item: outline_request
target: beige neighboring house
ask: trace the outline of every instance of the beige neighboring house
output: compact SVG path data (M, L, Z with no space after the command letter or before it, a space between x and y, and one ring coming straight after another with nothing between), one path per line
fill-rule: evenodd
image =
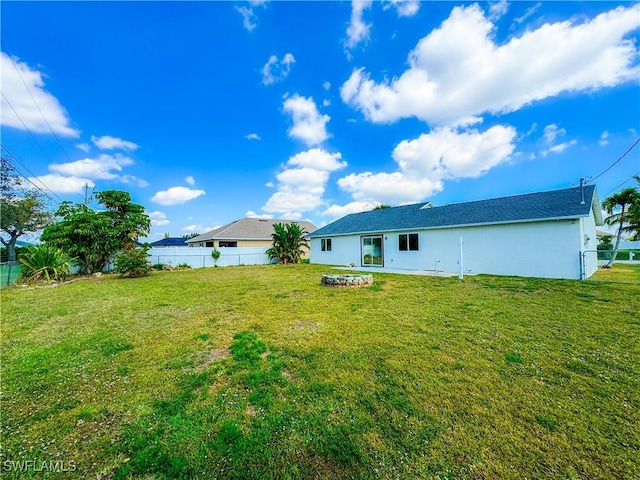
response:
M274 224L279 223L289 224L290 223L296 223L308 233L314 232L318 228L311 223L306 221L297 221L254 218L243 218L193 238L187 240L187 244L191 247L270 247L272 244L272 234L274 231Z

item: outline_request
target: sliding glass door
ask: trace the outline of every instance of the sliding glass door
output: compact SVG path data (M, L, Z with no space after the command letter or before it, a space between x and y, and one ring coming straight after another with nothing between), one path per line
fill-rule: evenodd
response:
M361 250L362 252L362 266L383 266L383 241L382 236L366 236L361 238L362 246Z

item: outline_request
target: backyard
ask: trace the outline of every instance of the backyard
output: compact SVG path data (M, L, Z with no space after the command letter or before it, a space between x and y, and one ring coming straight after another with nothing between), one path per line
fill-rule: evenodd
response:
M4 478L287 478L372 478L497 479L526 478L597 479L640 478L640 267L618 266L585 282L486 276L444 278L374 273L374 286L348 289L320 286L321 273L334 272L324 266L310 265L268 265L157 272L146 278L125 279L110 274L53 287L2 289L2 446L0 464Z

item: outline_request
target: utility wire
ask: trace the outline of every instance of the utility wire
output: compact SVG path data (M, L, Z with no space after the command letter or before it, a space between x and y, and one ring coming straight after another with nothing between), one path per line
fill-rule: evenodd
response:
M32 93L25 80L12 57L8 51L6 47L6 42L4 42L4 50L7 55L11 61L22 82L41 115L52 134L56 141L59 146L68 160L72 162L70 157L54 131L51 126L46 117Z
M0 93L4 99L16 116L20 121L25 129L30 135L34 141L39 147L46 157L50 162L50 167L54 169L59 175L63 180L73 187L73 186L62 174L57 168L54 161L53 161L44 148L22 119L15 109L8 100L4 94L1 90ZM84 197L76 191L75 193L81 197L84 202Z
M45 186L50 192L44 191L41 187L37 185L29 178L25 175L8 159L3 157L3 158L8 164L11 169L23 178L44 195L50 200L55 203L59 205L62 201L54 192L49 189ZM61 201L56 201L52 196L53 195ZM12 158L16 158L12 156Z
M638 172L632 175L619 185L611 190L606 194L605 193L604 197L607 197L612 193L616 191L625 184L636 177L640 176L640 171L638 171Z
M22 166L22 168L41 184L49 193L57 198L61 202L55 202L58 203L62 202L62 199L56 195L50 187L49 187L38 177L22 162L11 152L7 148L5 145L1 145L2 149L6 152L9 157ZM41 188L37 186L25 175L17 169L17 168L9 159L5 158L5 159L11 166L16 172L37 188L48 196L54 201L52 197L45 192Z
M594 177L589 177L588 176L587 181L594 181L608 171L614 166L618 163L634 148L640 143L640 136L627 150L614 162L608 167L598 175Z

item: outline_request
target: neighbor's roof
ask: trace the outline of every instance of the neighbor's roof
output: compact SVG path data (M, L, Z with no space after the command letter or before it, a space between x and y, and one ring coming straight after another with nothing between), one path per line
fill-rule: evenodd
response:
M584 204L580 187L462 203L430 208L424 203L375 210L348 215L313 232L312 237L401 230L452 227L504 223L516 223L520 222L587 217L593 207L597 225L603 224L596 188L592 185L584 186Z
M186 239L182 237L168 237L151 243L151 247L159 247L180 246L187 246Z
M186 241L189 243L201 242L209 240L271 240L274 229L274 224L279 223L289 224L290 223L296 223L302 228L309 233L314 232L318 228L308 221L299 221L268 219L249 218L243 218L188 240Z

